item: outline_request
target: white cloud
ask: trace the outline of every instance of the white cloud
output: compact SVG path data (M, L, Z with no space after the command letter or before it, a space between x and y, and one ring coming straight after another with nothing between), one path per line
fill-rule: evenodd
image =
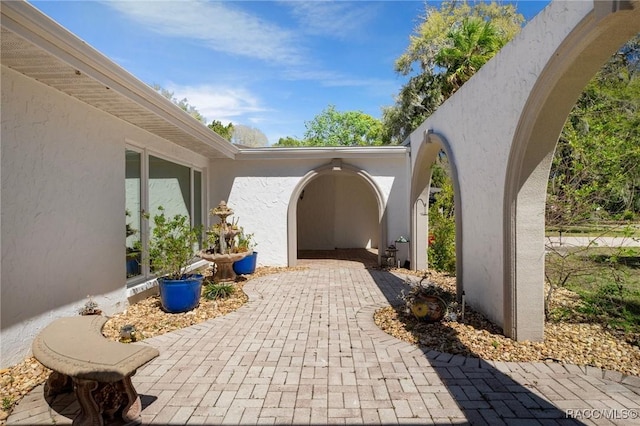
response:
M236 123L245 121L245 116L268 111L268 109L262 105L260 99L248 90L240 87L232 87L208 85L190 86L183 86L170 83L165 86L166 89L174 93L174 97L180 100L187 97L189 104L195 107L206 119L208 124L215 119L226 125L230 122Z
M326 36L334 38L343 39L350 37L357 37L359 32L364 28L371 24L371 20L375 17L376 9L371 2L367 2L365 6L357 4L359 2L313 1L292 1L287 3L291 8L293 16L299 21L302 30L309 34Z
M241 10L228 3L218 2L192 1L107 1L107 5L117 10L147 28L160 34L191 39L200 41L210 49L229 54L255 58L269 62L292 65L303 63L303 54L295 44L295 34L274 24L267 22Z

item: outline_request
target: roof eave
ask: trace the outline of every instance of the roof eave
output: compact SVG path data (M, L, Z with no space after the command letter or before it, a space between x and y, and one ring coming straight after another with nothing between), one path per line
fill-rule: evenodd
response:
M172 102L141 81L29 4L23 1L2 2L1 14L2 26L40 48L59 60L139 105L189 135L197 139L208 148L219 152L223 157L232 158L239 152L238 148L204 125L196 120ZM180 141L170 141L178 145Z
M292 147L288 148L270 147L263 148L241 149L235 157L238 160L267 160L290 159L313 159L352 158L404 158L410 150L410 147L400 146L381 146L379 147Z

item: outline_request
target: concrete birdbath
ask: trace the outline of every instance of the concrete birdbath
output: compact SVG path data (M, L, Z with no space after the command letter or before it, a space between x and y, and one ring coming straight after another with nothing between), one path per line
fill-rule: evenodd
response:
M227 206L225 201L221 201L219 205L210 211L211 215L219 217L220 221L211 227L207 234L208 249L199 251L198 256L201 258L213 262L215 265L214 281L219 282L235 281L236 275L233 269L233 263L242 259L251 254L251 251L238 252L236 237L241 231L236 222L228 223L227 218L233 215L233 210Z

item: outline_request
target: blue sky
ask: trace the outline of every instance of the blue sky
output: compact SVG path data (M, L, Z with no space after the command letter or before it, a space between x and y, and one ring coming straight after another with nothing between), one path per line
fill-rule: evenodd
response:
M271 144L286 136L303 138L306 123L331 104L341 111L361 111L380 119L382 107L391 105L405 79L394 72L394 62L407 48L410 36L424 14L425 1L230 1L220 2L198 1L135 1L31 1L34 6L148 85L157 84L173 92L178 99L185 98L205 116L208 123L215 119L258 128L266 134ZM513 1L528 21L547 5L549 0Z

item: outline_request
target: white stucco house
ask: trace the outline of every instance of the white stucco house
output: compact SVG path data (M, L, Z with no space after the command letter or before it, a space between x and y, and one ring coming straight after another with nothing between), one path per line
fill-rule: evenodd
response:
M418 270L426 267L427 217L421 214L428 192L432 164L440 148L446 151L454 170L457 212L458 288L465 291L468 302L504 328L506 334L520 340L543 338L543 253L545 184L556 140L572 105L587 82L613 52L640 30L640 1L553 2L490 62L401 145L371 148L241 149L232 145L26 2L1 2L1 250L1 369L28 356L34 335L56 317L75 315L90 295L108 315L123 309L136 295L154 285L147 266L126 274L125 215L145 245L147 224L139 212L153 212L160 204L170 212L188 213L194 223L209 224L208 210L226 199L245 228L256 235L260 264L295 265L298 249L384 248L401 235L411 238L410 265Z

